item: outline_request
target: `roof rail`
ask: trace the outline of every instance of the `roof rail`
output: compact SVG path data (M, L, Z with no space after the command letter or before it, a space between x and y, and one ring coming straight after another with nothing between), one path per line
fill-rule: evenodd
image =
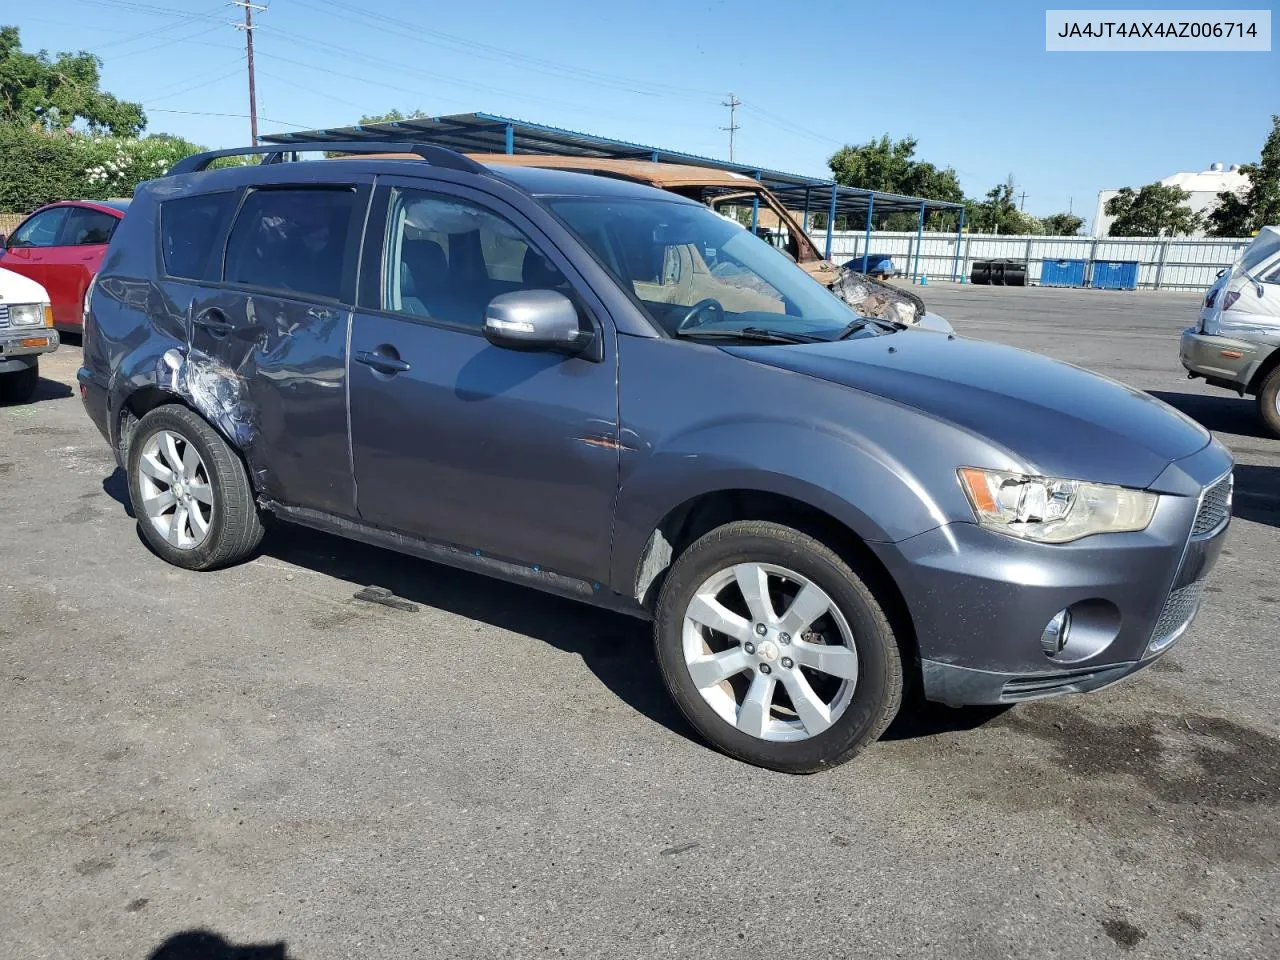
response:
M215 160L225 157L265 154L264 164L282 162L282 155L289 153L327 151L343 153L364 154L394 152L413 153L435 166L473 173L489 173L488 169L458 152L439 146L420 143L330 141L317 140L304 143L284 145L276 144L223 149L198 153L180 160L167 172L166 176L178 175L203 171Z

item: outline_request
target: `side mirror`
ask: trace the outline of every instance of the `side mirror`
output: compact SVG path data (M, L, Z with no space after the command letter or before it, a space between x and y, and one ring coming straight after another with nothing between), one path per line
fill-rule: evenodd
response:
M0 249L7 248L7 243L8 239L6 234L0 232Z
M508 349L528 351L558 351L572 354L582 351L593 339L593 334L582 330L577 309L567 297L557 291L534 289L502 294L493 298L486 309L484 332L487 340L494 345Z

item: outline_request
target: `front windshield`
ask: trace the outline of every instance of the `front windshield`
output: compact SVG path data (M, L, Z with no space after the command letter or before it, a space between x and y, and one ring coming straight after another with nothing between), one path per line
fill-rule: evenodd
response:
M837 334L859 319L850 308L798 268L790 259L737 224L704 207L658 199L552 198L546 201L625 287L631 290L652 319L670 334L727 333L749 327L801 336L826 336Z

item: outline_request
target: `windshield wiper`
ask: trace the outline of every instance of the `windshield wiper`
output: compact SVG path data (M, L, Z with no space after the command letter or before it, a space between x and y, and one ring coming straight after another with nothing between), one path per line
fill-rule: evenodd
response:
M907 328L906 324L881 318L863 317L848 324L834 339L843 340L864 329L869 326L874 326L886 332L896 332Z
M713 329L693 327L675 330L675 336L692 338L697 337L724 339L749 340L763 342L798 344L825 342L825 338L805 334L753 327L747 327L736 329Z

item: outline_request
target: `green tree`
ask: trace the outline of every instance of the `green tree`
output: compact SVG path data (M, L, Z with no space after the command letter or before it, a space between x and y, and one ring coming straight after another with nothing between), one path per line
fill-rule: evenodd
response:
M1057 236L1073 236L1079 234L1083 224L1083 219L1070 213L1061 212L1041 219L1041 230L1042 234Z
M137 183L163 175L179 158L201 151L201 147L176 137L158 135L142 139L92 136L83 134L49 133L20 126L0 126L0 210L24 212L51 201L71 198L105 199L131 196Z
M834 178L840 184L866 189L931 199L959 202L964 198L955 170L949 167L939 168L931 163L914 159L917 142L912 136L894 141L887 134L859 146L845 145L828 159L828 163Z
M1158 182L1144 186L1137 193L1131 187L1124 187L1106 203L1105 213L1115 218L1109 230L1109 235L1119 237L1166 237L1191 234L1200 226L1202 217L1187 205L1188 193L1180 187L1163 185Z
M1226 191L1219 193L1217 205L1206 218L1210 235L1224 237L1239 237L1250 236L1266 225L1280 224L1280 115L1273 115L1271 132L1264 143L1258 164L1243 164L1239 170L1249 179L1249 185L1242 195Z
M395 108L383 114L374 114L362 116L359 121L361 125L400 121L427 117L429 115L420 109L415 109L406 114Z
M138 135L146 126L146 117L140 104L123 101L99 89L101 60L88 52L60 53L53 59L43 50L36 53L23 53L18 27L0 27L0 123L49 131L70 128L79 121L91 132L107 132L113 135Z
M1040 221L1021 212L1014 199L1017 187L1011 173L1005 181L993 187L981 201L972 200L966 202L966 222L975 233L1026 234L1039 232L1042 227Z

